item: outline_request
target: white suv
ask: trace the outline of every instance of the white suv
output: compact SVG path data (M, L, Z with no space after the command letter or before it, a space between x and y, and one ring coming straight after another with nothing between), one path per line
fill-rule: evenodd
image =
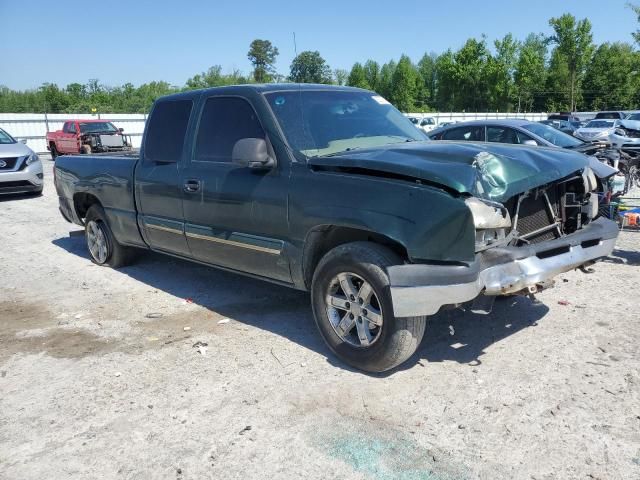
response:
M21 193L31 193L38 194L42 192L43 188L43 168L40 160L37 154L24 144L16 140L4 130L0 129L0 194Z

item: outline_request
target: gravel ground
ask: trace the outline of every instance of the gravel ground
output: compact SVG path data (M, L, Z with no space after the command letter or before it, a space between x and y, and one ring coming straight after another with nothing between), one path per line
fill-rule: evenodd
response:
M432 317L420 350L404 367L387 375L366 375L348 368L332 356L316 332L306 294L154 254L146 254L133 266L117 271L92 265L88 258L82 233L59 216L49 161L44 162L47 181L44 197L0 199L0 479L114 478L121 479L294 479L613 479L640 478L640 320L637 289L640 279L640 233L622 232L615 255L596 266L596 274L573 272L563 275L555 288L541 293L536 301L524 298L498 300L490 317L454 311Z

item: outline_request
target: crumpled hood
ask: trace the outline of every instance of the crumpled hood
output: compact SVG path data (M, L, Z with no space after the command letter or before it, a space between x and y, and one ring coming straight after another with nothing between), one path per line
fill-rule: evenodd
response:
M443 186L456 191L498 202L503 202L516 195L583 170L589 163L588 157L579 153L557 148L531 147L490 143L455 142L438 141L434 142L413 142L347 152L338 155L310 158L307 164L318 167L359 168L416 178Z

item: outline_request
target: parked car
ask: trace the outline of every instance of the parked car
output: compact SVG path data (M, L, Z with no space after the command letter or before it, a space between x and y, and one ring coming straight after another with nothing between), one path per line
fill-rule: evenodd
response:
M545 120L538 122L540 123L554 128L560 131L569 135L573 135L575 131L581 126L580 122L560 120Z
M625 118L625 120L640 121L640 112L631 112L633 113L629 113Z
M598 120L607 119L621 120L627 117L627 113L620 111L605 111L601 112L598 112L594 118L594 119Z
M89 120L71 120L64 123L62 130L46 133L47 148L50 152L53 159L62 154L84 154L104 152L114 152L131 150L131 141L129 137L123 134L123 129L115 127L111 121L91 119Z
M0 194L27 193L40 194L43 190L43 170L41 162L37 154L30 149L24 142L19 142L4 130L0 128Z
M561 120L573 122L581 122L580 118L573 114L569 112L559 112L561 113L549 114L548 116L548 120Z
M221 87L180 93L158 99L152 108L139 155L60 156L55 166L55 183L62 215L69 221L84 226L90 258L97 264L118 267L130 262L136 249L150 249L310 292L316 325L329 348L344 361L360 369L379 373L403 363L414 353L424 334L427 318L446 306L466 304L488 313L495 295L532 294L550 285L555 275L592 263L612 252L618 232L617 224L599 216L595 177L584 155L559 149L539 149L497 144L432 142L393 106L373 92L349 87L286 84Z
M620 120L614 119L594 119L589 122L583 127L576 129L575 136L586 141L592 142L593 141L609 141L609 137L620 127Z
M484 120L465 122L444 128L437 129L430 133L430 138L434 140L459 140L483 142L517 144L531 146L558 147L589 155L590 166L603 186L608 178L616 173L616 169L602 163L611 163L609 158L611 154L607 145L588 143L542 123L515 119L505 119L503 120Z
M419 126L426 132L432 131L432 130L436 128L436 122L434 118L432 117L423 117L420 121Z

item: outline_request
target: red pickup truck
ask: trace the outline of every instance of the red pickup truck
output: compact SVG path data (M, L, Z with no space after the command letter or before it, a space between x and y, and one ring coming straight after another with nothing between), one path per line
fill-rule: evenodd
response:
M53 159L62 154L83 154L131 150L131 138L123 134L123 129L115 127L111 121L91 119L89 120L71 120L64 123L62 130L46 133L47 148Z

